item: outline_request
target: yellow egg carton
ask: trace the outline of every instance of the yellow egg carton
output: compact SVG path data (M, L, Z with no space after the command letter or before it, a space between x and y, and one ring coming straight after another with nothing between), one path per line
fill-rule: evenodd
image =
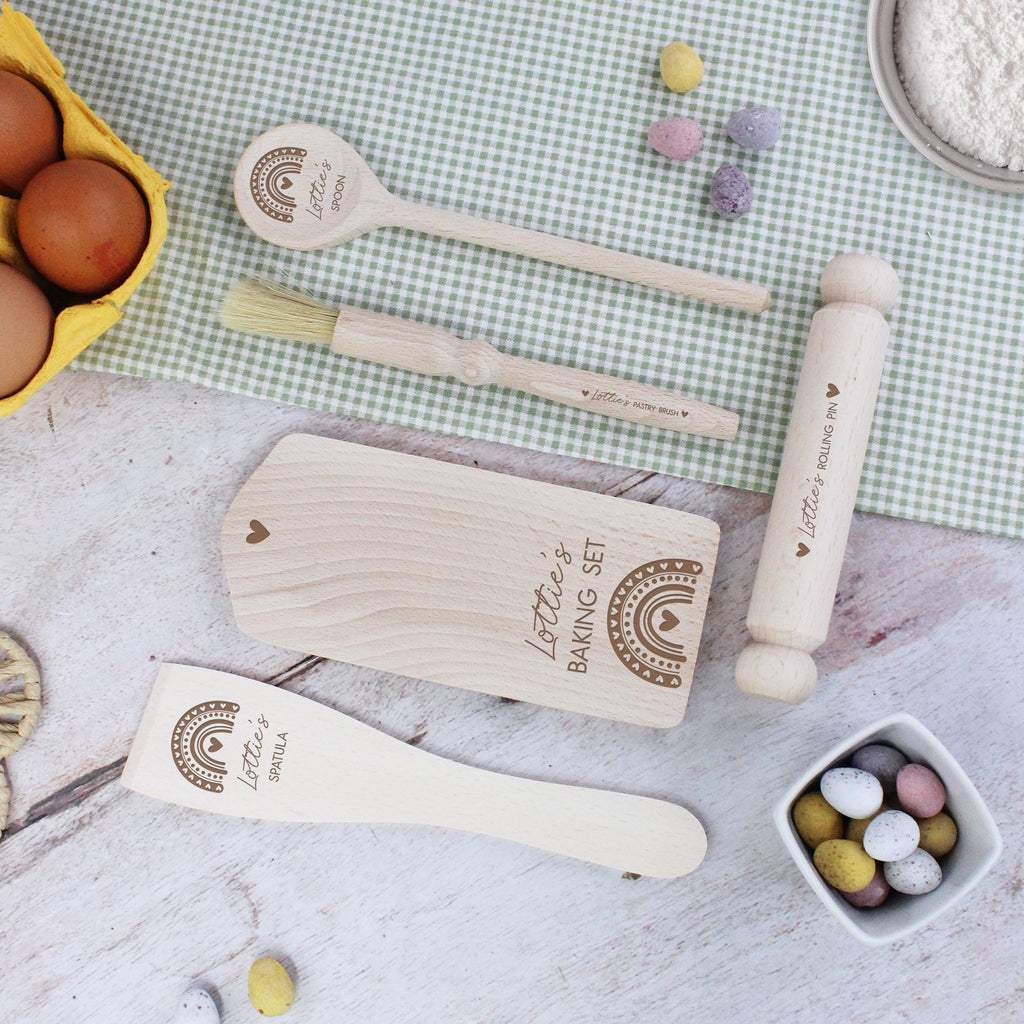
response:
M124 304L152 268L167 233L167 217L164 193L171 186L113 133L66 83L64 68L48 47L30 19L4 2L0 8L0 68L23 76L44 90L55 103L63 120L64 157L100 160L118 168L135 182L147 200L150 217L150 238L138 265L121 285L101 297L64 307L57 313L52 346L45 363L21 390L0 401L0 417L10 414L122 316ZM17 200L0 195L0 260L36 277L18 244L15 223Z

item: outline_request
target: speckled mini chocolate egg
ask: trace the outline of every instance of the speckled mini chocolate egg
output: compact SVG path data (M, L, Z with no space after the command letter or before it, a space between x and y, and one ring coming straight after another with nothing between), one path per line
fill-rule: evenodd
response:
M844 821L843 816L827 802L820 792L807 792L794 803L792 811L793 824L801 838L813 851L825 840L843 838Z
M206 990L197 987L188 991L179 999L173 1020L175 1024L220 1024L220 1015L213 997Z
M878 865L872 879L865 888L853 893L840 893L850 905L860 908L874 908L882 905L889 898L891 887L885 878L883 865Z
M905 858L884 864L885 879L895 891L910 895L922 895L934 890L942 882L942 870L935 858L924 850L918 849Z
M958 837L958 829L954 819L947 813L942 812L931 817L918 820L920 835L918 846L936 858L944 856L951 851L956 844Z
M878 779L886 796L893 796L896 791L896 775L908 762L908 758L900 751L889 745L875 743L861 747L852 755L851 766L868 772Z
M857 892L864 889L871 881L876 871L876 863L863 849L860 845L845 839L832 839L821 843L814 852L813 859L815 866L826 882L842 892Z
M883 801L878 810L875 814L864 818L847 818L843 837L862 844L864 834L868 826L874 817L890 809L888 805Z
M865 831L862 844L866 852L877 861L887 862L900 860L910 855L918 846L920 831L917 821L908 814L899 810L890 810L873 817Z
M936 815L943 809L946 799L946 790L939 776L927 766L912 763L901 768L896 778L897 797L902 808L916 818L927 818Z
M851 818L866 818L875 814L881 805L883 797L881 784L873 775L860 769L849 767L837 767L825 772L821 779L820 790L825 799L840 813Z

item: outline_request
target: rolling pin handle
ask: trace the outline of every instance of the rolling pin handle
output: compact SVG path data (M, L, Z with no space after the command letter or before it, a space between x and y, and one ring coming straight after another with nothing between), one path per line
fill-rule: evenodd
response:
M748 646L742 651L737 661L735 673L738 686L742 692L757 696L769 696L781 701L793 704L802 703L812 694L817 681L817 667L810 654L801 650L765 643L756 643Z

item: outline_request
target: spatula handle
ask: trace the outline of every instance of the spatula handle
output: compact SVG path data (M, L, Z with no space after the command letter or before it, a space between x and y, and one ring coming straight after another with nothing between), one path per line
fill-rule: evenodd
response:
M696 817L684 808L665 801L609 791L535 781L456 765L457 771L444 773L443 786L431 786L428 769L413 819L420 824L439 825L513 841L542 850L641 875L666 878L683 876L701 864L707 848L706 833Z
M736 437L739 421L736 413L653 386L558 364L504 354L484 341L463 339L438 328L346 306L339 311L331 347L337 353L433 376L450 376L472 386L497 384L576 408L627 421L718 439L731 440Z
M484 246L655 288L755 313L764 312L773 300L768 290L756 284L705 271L700 271L595 245L424 205L398 200L390 212L395 224L439 236Z

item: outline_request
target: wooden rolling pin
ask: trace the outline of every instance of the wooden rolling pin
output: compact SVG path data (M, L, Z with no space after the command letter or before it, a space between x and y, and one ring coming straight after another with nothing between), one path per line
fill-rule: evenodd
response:
M876 256L850 253L838 256L829 263L821 277L821 293L826 304L813 317L748 612L747 626L755 642L740 653L735 674L741 691L797 704L809 697L816 683L817 670L811 655L827 637L891 329L884 317L898 298L899 280L892 266Z

